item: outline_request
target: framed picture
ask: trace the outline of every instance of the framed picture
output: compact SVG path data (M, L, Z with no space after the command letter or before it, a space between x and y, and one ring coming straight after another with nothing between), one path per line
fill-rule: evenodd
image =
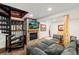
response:
M62 24L63 25L58 25L58 31L63 31L64 29L64 25Z
M46 31L46 24L40 24L40 31Z

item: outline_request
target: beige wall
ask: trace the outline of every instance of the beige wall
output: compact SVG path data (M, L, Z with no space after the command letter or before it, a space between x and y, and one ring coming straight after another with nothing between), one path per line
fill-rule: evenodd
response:
M39 24L45 24L47 28L46 27L46 31L40 31L40 28L38 34L39 39L44 37L48 37L49 35L49 28L50 24L47 23L49 22L42 22Z
M70 19L70 26L69 24L70 28L70 35L77 36L79 39L79 25L78 27L79 23L79 8L73 8L73 9L62 12L57 14L46 17L39 19L39 22L42 23L46 23L48 26L50 23L51 27L50 30L51 28L51 34L53 37L53 34L57 34L58 29L58 25L61 24L63 24L64 20L64 15L69 15ZM48 31L49 30L46 31L47 33L43 32L42 31L42 35L40 32L39 36L40 35L43 37L48 35Z

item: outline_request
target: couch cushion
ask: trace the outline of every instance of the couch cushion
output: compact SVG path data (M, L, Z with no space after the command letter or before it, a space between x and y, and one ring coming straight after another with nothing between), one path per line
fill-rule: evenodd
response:
M79 46L79 40L78 38L77 43Z
M61 40L54 38L52 39L55 43L60 42L60 41Z
M74 48L68 48L64 50L62 54L63 55L76 55L77 53L76 54L76 49Z
M28 47L27 50L29 53L32 49L33 51L33 48L37 47L35 46L30 46L32 47Z
M77 55L74 53L69 52L65 52L60 55Z
M58 40L63 39L63 35L55 34L53 34L53 38L60 39Z
M52 40L48 40L41 42L47 44L48 46L53 44L54 42L55 44L55 40L51 39Z
M64 49L64 47L58 44L52 44L52 45L48 47L45 51L47 54L52 55L56 55L61 54Z
M40 50L45 50L48 46L48 45L44 43L40 43L35 46L36 47L42 49Z
M71 43L72 41L76 41L77 39L78 38L74 36L70 36Z
M77 52L79 56L79 47L77 47Z
M36 47L34 48L29 52L33 55L47 55L44 51Z
M76 42L72 42L65 48L76 48Z

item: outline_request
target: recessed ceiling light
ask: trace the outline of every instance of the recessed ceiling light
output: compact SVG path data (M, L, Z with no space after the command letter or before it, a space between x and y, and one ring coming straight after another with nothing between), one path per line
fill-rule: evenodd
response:
M31 14L28 16L33 17L33 15Z
M52 11L52 8L48 8L48 11Z

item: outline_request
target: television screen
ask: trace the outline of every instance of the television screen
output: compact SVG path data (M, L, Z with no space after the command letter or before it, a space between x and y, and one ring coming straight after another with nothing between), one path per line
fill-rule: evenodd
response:
M38 29L39 28L39 24L41 23L38 22L30 22L29 24L29 28L32 29Z

